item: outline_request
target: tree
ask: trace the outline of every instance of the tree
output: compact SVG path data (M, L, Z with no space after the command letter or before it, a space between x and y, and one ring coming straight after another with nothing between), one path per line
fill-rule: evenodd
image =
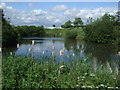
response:
M4 10L0 9L0 12L2 16L2 47L12 46L17 44L18 39L18 35L17 34L14 30L12 25L10 25L10 24L4 17L3 11Z
M79 25L83 25L83 22L81 18L79 17L78 17L74 19L76 20L73 22L73 23L75 27L78 27Z
M71 28L73 26L71 25L72 23L69 19L67 22L66 21L64 25L61 25L62 28Z
M55 28L56 26L54 23L53 27Z

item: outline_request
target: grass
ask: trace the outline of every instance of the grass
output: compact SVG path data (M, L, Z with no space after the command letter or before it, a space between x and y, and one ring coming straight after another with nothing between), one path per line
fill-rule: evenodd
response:
M117 75L113 73L109 73L111 72L103 66L101 65L95 70L93 70L93 63L94 62L90 61L89 56L88 58L84 58L81 60L80 60L76 57L74 57L71 61L71 57L69 62L64 62L62 59L61 62L56 62L58 61L54 58L56 57L45 57L43 56L40 60L36 62L32 57L20 56L13 56L7 55L9 56L3 56L3 62L2 66L3 72L3 88L106 88L117 88L119 87L119 83L117 77ZM42 60L44 59L45 61Z
M84 37L84 32L82 28L76 27L78 28L74 28L60 29L45 29L46 35L46 37L59 37L72 38L83 39Z
M64 37L65 33L65 29L45 29L46 35L46 37Z

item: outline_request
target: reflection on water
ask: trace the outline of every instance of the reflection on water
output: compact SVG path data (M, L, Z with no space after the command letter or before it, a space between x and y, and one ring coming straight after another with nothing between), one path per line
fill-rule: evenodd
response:
M72 56L68 59L72 58L74 58L74 56L86 57L89 53L90 54L92 55L92 59L94 63L95 66L93 66L94 68L95 69L98 63L102 63L106 65L111 71L112 73L112 70L111 70L109 61L112 61L118 69L119 67L119 63L118 65L120 58L119 54L118 56L117 53L119 49L120 51L120 49L117 45L107 44L98 44L87 42L86 42L79 40L69 40L62 38L40 38L34 37L36 38L24 38L23 42L20 44L19 48L14 51L15 55L19 55L23 54L27 56L31 54L35 57L34 58L38 59L43 56L43 55L47 57L48 56L55 55L57 59L58 60L62 59L61 58L67 61L69 56ZM64 52L61 57L60 55L60 50L63 50L64 48ZM32 44L32 40L34 40L35 44L33 46ZM54 51L53 49L54 46ZM118 70L117 68L116 70Z

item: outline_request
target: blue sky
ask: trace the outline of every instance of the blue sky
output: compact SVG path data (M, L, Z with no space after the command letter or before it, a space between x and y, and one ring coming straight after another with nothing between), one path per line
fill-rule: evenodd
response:
M118 3L116 2L8 2L10 3L6 2L8 3L1 3L0 8L3 8L5 15L6 19L7 18L9 17L11 21L11 24L16 25L38 25L36 26L44 25L46 27L50 27L54 24L58 27L59 27L63 24L68 20L74 21L75 17L81 17L85 25L88 18L88 17L92 17L92 18L96 19L100 17L106 13L109 12L107 13L113 14L117 11L118 7Z

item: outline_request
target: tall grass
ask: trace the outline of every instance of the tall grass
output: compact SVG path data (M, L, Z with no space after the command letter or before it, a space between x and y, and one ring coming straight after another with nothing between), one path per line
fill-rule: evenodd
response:
M89 60L89 58L84 58L81 60L80 60L76 57L75 57L71 60L67 62L64 62L62 59L61 62L56 62L58 61L54 58L56 57L48 57L48 58L43 56L39 61L33 60L35 59L31 57L21 56L3 56L3 66L2 64L3 72L3 88L79 88L118 88L119 84L118 86L119 83L117 79L117 75L112 73L110 73L110 71L103 66L99 66L94 72L93 68L93 64L92 61ZM43 61L44 60L46 61Z
M61 29L45 29L46 35L46 37L64 37L68 39L74 38L78 38L83 39L85 35L84 36L84 32L82 28L76 27L77 28L73 28Z

